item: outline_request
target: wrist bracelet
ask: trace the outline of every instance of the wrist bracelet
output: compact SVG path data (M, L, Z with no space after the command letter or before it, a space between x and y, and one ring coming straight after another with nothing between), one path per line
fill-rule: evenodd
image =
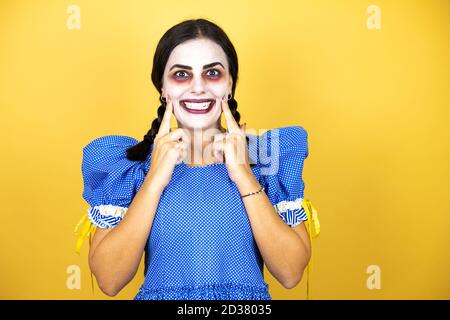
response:
M242 198L252 195L260 193L263 191L264 191L264 187L261 188L261 189L255 192L252 192L248 194L241 196L241 198Z

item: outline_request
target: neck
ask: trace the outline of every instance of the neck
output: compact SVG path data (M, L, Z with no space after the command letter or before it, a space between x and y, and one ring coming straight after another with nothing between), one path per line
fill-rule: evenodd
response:
M212 146L213 138L214 134L223 133L227 130L220 125L216 127L212 128L199 129L185 128L189 133L191 138L190 155L187 160L188 164L192 166L200 166L207 165L213 163L218 163L217 159L214 159L212 153Z

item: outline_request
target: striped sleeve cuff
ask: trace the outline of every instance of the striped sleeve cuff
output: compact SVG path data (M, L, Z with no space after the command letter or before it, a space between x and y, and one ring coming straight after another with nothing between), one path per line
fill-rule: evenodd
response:
M276 210L285 223L292 227L294 227L298 225L307 219L307 215L302 206L303 198L299 198L293 201L282 201L278 203L274 206Z
M111 205L100 205L96 206L87 209L89 218L93 225L100 228L113 228L122 220L124 215L129 208Z

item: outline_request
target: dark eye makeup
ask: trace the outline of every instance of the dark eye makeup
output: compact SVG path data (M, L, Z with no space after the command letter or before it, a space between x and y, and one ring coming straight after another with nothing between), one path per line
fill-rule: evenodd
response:
M220 70L216 69L207 69L203 74L208 78L214 80L220 78L220 77L222 74ZM184 70L179 70L173 73L173 75L174 79L179 80L184 80L192 76L186 71Z

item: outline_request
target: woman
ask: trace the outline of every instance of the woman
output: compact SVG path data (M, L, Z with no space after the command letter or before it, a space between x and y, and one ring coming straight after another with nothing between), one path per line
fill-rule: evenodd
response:
M301 176L304 161L308 154L306 131L301 127L294 126L270 130L259 136L245 134L245 126L239 124L240 116L234 96L238 74L238 63L235 49L224 31L215 24L203 19L183 21L169 29L160 40L153 59L152 81L161 95L158 115L142 142L130 137L114 135L98 137L83 148L84 199L89 203L88 216L96 231L89 250L89 265L102 291L113 297L134 277L145 251L145 280L134 299L244 299L248 300L271 299L263 274L264 262L273 276L286 288L293 288L301 279L310 258L310 239L303 223L307 218L302 206L304 185ZM170 120L173 113L179 128L170 130ZM261 158L269 153L270 169L264 168L268 160ZM226 121L226 130L221 125L222 112Z

